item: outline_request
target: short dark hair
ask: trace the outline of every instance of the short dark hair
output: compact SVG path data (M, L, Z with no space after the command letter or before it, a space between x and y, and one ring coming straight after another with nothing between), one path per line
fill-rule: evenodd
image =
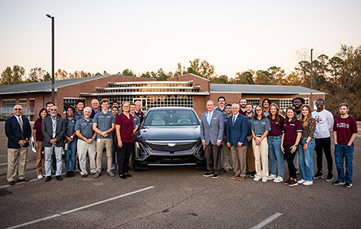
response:
M224 96L219 96L217 100L218 102L220 99L224 99L225 102L226 100Z
M225 107L230 106L228 107L232 107L232 104L229 103L225 105Z
M347 106L345 107L349 108L349 105L346 103L341 103L339 106L340 109L342 106Z
M115 101L113 101L112 104L117 103L119 106L119 102Z
M46 106L46 107L50 104L52 104L54 107L55 105L56 104L51 101L50 101L45 104Z
M266 100L269 104L270 106L272 104L271 100L267 98L263 99L263 100L261 104L263 108L263 105Z
M80 103L83 103L84 106L85 104L82 100L78 100L77 105Z
M326 101L322 98L320 98L315 101L317 101L322 100L323 102Z
M292 104L293 104L295 100L300 100L302 104L305 104L305 99L301 97L296 97L292 99Z
M109 104L109 100L107 99L102 99L100 102L100 104L107 103Z
M247 103L246 106L251 105L253 109L253 104L251 103Z

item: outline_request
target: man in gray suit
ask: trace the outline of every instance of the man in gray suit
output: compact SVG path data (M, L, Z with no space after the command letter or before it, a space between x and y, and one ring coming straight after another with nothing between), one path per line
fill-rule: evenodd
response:
M214 102L210 99L207 103L207 111L201 115L201 123L200 128L202 144L205 149L207 168L208 172L202 176L207 177L218 178L220 173L221 163L220 152L220 148L222 141L224 129L224 119L222 113L214 109Z
M45 182L51 181L51 170L50 166L51 162L51 157L54 148L56 160L56 179L60 181L62 179L61 175L62 171L62 155L64 144L64 135L66 131L64 119L57 116L57 110L58 110L56 106L52 106L50 109L50 115L43 120L42 129L43 137L44 135L43 145L45 149L45 165L46 177Z

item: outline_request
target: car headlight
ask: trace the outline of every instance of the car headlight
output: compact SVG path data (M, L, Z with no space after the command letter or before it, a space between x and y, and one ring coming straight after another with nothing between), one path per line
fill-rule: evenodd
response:
M143 144L139 142L135 142L135 159L140 160L144 160L148 157L149 157L150 154L148 153L146 149L143 145Z
M194 156L198 158L200 160L204 160L205 154L204 149L203 151L203 146L201 143L196 149L194 153Z

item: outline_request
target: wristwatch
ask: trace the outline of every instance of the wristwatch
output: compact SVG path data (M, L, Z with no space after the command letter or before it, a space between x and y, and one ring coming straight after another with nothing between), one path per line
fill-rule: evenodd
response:
M295 144L294 146L297 147L299 146Z

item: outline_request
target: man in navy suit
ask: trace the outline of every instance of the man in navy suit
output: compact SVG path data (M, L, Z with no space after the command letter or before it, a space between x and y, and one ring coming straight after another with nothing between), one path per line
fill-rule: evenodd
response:
M7 180L10 185L14 185L17 177L17 182L26 182L30 181L24 177L25 173L27 150L29 145L29 141L31 134L31 128L29 120L25 117L21 115L23 110L21 105L15 105L13 109L14 115L8 118L5 123L5 133L8 138L8 142L7 146L8 150L8 161Z
M51 160L51 156L54 148L56 160L56 179L60 181L62 179L61 175L62 171L62 155L64 144L64 135L66 131L65 122L63 118L57 116L57 111L58 111L56 106L52 106L50 109L50 116L46 117L43 121L42 128L42 132L44 136L43 145L45 149L45 167L46 177L45 181L47 182L51 180L51 170L50 166Z
M214 103L211 99L207 103L207 111L201 115L201 123L200 128L202 144L205 149L207 168L208 172L202 176L207 177L218 178L220 173L221 163L220 152L220 148L222 141L224 129L224 122L223 115L221 112L214 110Z
M228 118L227 123L226 137L227 139L227 146L231 148L234 172L234 176L231 177L231 179L237 179L240 181L244 181L246 174L246 155L248 142L247 139L248 127L248 123L247 118L239 113L239 105L235 103L232 106L232 115Z

